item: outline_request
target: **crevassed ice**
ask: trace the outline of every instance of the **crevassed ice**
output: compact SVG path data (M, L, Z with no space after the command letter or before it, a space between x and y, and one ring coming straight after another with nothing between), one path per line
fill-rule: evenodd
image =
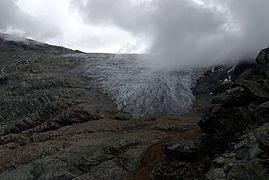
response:
M80 56L84 63L80 70L87 74L85 75L92 80L94 86L110 96L117 105L118 109L130 113L135 116L156 116L161 115L182 114L187 112L191 109L194 98L191 88L192 88L196 80L200 74L198 71L187 71L165 72L151 72L144 66L142 55L120 55L98 54L85 54Z

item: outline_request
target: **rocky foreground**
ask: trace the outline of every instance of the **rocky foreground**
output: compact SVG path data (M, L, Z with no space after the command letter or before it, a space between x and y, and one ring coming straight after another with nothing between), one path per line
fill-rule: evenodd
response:
M198 81L196 86L201 90L204 90L214 95L209 107L204 111L201 119L198 124L203 133L199 138L188 140L176 140L165 144L165 159L156 166L151 177L155 179L203 179L214 180L218 179L241 180L265 180L269 179L269 80L269 49L264 49L259 54L255 63L242 63L231 69L225 67L220 67L213 72L208 72ZM214 83L217 79L221 83Z
M90 85L89 79L79 75L76 71L77 67L81 66L81 61L63 55L79 53L65 48L36 43L31 41L26 43L6 40L0 38L0 132L0 179L9 180L52 179L72 179L77 180L94 179L116 180L127 179L134 180L155 179L268 179L269 161L269 124L267 124L269 115L269 90L268 86L269 72L269 50L263 50L259 55L255 64L240 65L232 70L228 67L216 67L214 71L207 71L193 90L196 96L196 100L192 112L182 116L151 118L132 118L129 114L118 111L114 103L106 96Z

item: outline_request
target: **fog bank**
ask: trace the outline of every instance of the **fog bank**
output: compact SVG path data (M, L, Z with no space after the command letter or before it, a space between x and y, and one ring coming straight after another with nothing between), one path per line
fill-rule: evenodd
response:
M141 39L141 41L148 40L149 47L147 51L148 55L148 65L155 70L171 70L183 68L207 66L221 63L225 61L236 61L255 57L259 50L269 45L269 39L267 38L269 30L269 25L266 20L269 16L269 4L267 0L227 0L223 2L220 0L112 0L73 0L70 7L77 10L82 15L84 22L92 25L113 26L118 27Z

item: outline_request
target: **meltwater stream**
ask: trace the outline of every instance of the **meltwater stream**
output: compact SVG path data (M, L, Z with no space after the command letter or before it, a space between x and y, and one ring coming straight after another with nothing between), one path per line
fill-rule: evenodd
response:
M76 54L74 55L70 55L82 61L82 65L80 69L92 82L94 86L110 96L116 104L119 110L131 113L134 116L156 116L163 115L182 114L187 112L191 109L194 98L191 88L193 87L195 82L201 73L198 71L186 71L164 72L153 72L146 68L142 56L144 55L122 55L100 54Z

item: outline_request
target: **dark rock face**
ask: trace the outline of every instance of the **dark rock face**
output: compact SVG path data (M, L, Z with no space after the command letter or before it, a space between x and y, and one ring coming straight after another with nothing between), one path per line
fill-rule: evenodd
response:
M232 148L223 154L219 157L213 160L211 167L207 175L207 179L222 179L220 178L229 179L267 179L269 176L269 172L268 167L269 157L267 152L269 147L268 140L269 126L268 122L262 126L256 129L251 133L245 135L239 138L239 142L235 144Z
M127 113L120 112L114 115L114 119L119 120L130 120L131 119L131 115Z
M222 106L216 106L211 109L207 111L203 119L199 122L199 126L217 142L224 145L228 142L232 140L236 134L245 130L247 126L249 120L247 116L247 111L241 108L225 108Z
M257 57L256 61L258 66L261 70L266 70L266 67L268 67L269 61L269 49L267 48L268 49L263 49L259 54Z
M231 95L227 89L227 95L218 95L213 103L213 108L209 109L204 115L203 119L199 123L199 125L203 131L207 134L207 138L202 139L202 143L213 139L217 143L222 144L222 148L221 148L213 154L221 154L211 162L210 170L207 174L207 179L267 179L268 175L268 166L266 165L269 157L267 152L267 145L263 144L264 140L263 138L268 139L263 135L269 133L268 124L268 116L267 105L269 94L268 78L264 67L268 67L267 55L268 57L268 50L264 50L257 56L257 65L244 71L236 81L233 86L237 86L237 94Z
M194 139L192 140L180 140L172 141L166 144L165 149L165 153L166 157L165 161L159 163L155 168L152 174L152 179L172 179L170 180L179 179L204 179L205 177L204 172L208 165L210 159L208 155L203 152L200 146L200 139Z
M193 110L198 111L203 111L208 108L209 108L211 104L210 103L215 95L219 92L223 92L225 88L226 87L230 87L230 84L224 81L224 80L229 78L228 72L231 67L229 66L221 66L213 68L213 69L206 72L204 74L197 82L195 86L192 90L196 98L196 100L194 104Z
M243 105L249 101L250 101L249 93L245 92L247 91L240 87L237 87L229 89L224 92L217 95L212 99L212 103L215 104L223 104L224 106L228 106Z
M162 179L167 180L179 180L198 179L205 179L204 173L204 169L207 167L202 163L196 163L198 164L191 163L174 160L172 161L168 161L170 162L165 161L160 164L157 165L152 174L151 179L162 180Z
M245 76L249 74L247 73L251 71L251 69L255 68L256 64L250 60L249 61L245 61L240 63L236 65L231 73L231 80L235 82L236 81L242 77L243 75Z
M257 98L269 99L269 91L267 86L266 88L267 83L266 85L264 81L263 83L261 78L261 82L257 82L249 80L245 80L241 82L240 83L242 87L243 87L251 93L251 95L252 95Z
M190 160L188 161L196 160L197 158L196 156L199 151L199 143L201 142L197 142L194 140L182 140L180 141L174 141L167 144L165 148L165 153L166 155L171 157L175 157L182 160Z
M232 85L236 88L228 89L224 93L220 94L213 98L213 107L206 111L203 118L199 123L199 125L203 131L210 135L214 140L227 144L234 138L243 133L247 129L251 129L263 124L263 123L267 122L267 118L266 103L269 96L269 89L267 85L267 79L265 75L261 71L257 71L256 67L251 70L252 77L246 77L246 79L240 79ZM267 61L261 61L262 63ZM253 79L253 76L257 78Z
M268 152L269 118L268 100L269 96L269 86L268 82L269 78L269 48L261 51L256 60L256 64L242 63L234 67L232 72L225 71L227 76L234 81L222 82L209 80L205 78L214 76L214 71L208 72L198 82L198 88L202 88L203 92L207 93L212 92L211 104L203 114L202 118L198 124L204 133L199 139L198 144L194 145L193 141L182 141L178 142L172 141L165 147L166 157L155 170L152 175L153 179L219 179L268 179L269 174L269 156ZM222 81L226 75L217 75L214 77ZM182 170L181 166L188 169ZM199 95L199 91L195 94ZM191 176L189 174L197 174ZM199 159L199 164L196 160ZM188 174L187 172L193 172Z

